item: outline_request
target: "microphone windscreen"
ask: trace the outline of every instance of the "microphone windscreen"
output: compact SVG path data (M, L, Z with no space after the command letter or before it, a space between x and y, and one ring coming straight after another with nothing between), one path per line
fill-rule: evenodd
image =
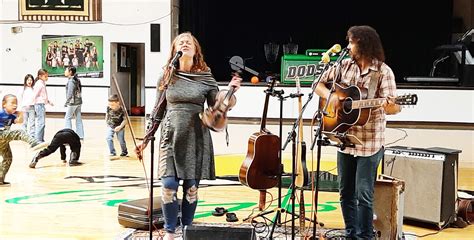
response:
M331 48L331 52L333 53L337 53L341 51L341 45L340 44L336 44Z

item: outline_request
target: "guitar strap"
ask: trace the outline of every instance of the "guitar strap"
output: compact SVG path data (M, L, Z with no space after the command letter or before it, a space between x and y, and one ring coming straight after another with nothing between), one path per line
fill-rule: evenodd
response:
M379 71L373 71L371 74L371 79L370 79L368 92L367 99L373 99L375 96L376 90L379 82L380 76L381 75Z

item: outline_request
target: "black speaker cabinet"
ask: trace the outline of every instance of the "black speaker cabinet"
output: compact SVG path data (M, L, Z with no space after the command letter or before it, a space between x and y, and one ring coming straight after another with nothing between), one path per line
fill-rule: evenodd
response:
M160 52L160 30L160 24L150 24L150 37L151 35L150 44L150 51L153 52Z
M221 225L223 226L198 225L194 224L190 226L185 226L183 233L183 240L214 240L218 239L233 240L255 240L256 238L255 233L250 225L249 226L241 225L233 225L229 226Z
M438 225L439 228L445 224L453 222L456 214L457 184L458 160L458 154L462 151L458 150L437 147L429 148L413 148L401 146L397 146L386 149L383 161L382 173L405 181L404 212L404 218Z

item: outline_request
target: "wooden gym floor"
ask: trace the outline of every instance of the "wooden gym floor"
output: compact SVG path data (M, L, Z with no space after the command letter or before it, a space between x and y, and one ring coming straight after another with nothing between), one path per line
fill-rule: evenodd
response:
M86 117L84 121L86 135L81 155L82 166L70 167L60 161L59 151L41 160L35 169L29 169L28 165L34 154L24 142L12 142L13 162L5 180L12 183L6 187L0 187L0 239L119 239L128 230L118 223L117 210L119 202L148 198L149 193L145 183L150 174L150 147L145 153L145 160L142 165L133 154L127 157L110 160L105 139L105 123L102 117ZM199 192L200 201L196 214L195 221L201 223L225 223L225 216L216 217L211 214L215 207L224 207L237 214L239 220L236 224L242 224L242 220L250 215L258 202L258 191L242 186L239 182L227 181L203 182ZM230 144L226 146L224 133L213 134L216 153L217 171L218 176L236 176L246 153L248 136L259 129L259 125L229 124ZM337 192L319 192L318 219L329 229L343 227ZM464 228L447 228L436 234L423 239L471 239L474 234L474 224ZM460 164L458 189L474 190L474 171L473 158ZM423 139L420 135L426 134L426 138L442 133L445 138L451 135L441 131L409 129L405 131L411 136L396 144L408 146ZM63 128L65 122L59 117L47 117L45 139L50 140L55 132ZM321 160L321 170L334 172L335 164L335 150L323 149ZM402 228L404 232L420 235L436 232L433 228L424 228L405 224ZM473 130L452 132L458 142L467 142L472 148L473 138ZM142 117L132 117L132 126L137 137L143 136L144 121ZM443 142L439 146L463 149L463 157L472 157L472 150L458 145L447 146ZM290 154L288 146L284 153L285 172L290 172ZM305 191L307 217L311 210L311 191ZM127 127L127 146L131 154L134 147L131 136ZM402 132L390 130L388 140L397 139ZM310 142L311 129L307 128L305 139ZM277 198L277 187L269 190L273 197ZM278 126L269 126L270 130L278 135ZM277 199L270 203L269 209L276 207ZM285 126L283 142L290 127ZM160 195L160 188L155 187L155 196ZM282 189L283 198L288 194L288 189ZM443 141L450 142L455 140L444 139ZM461 140L458 133L464 134ZM120 151L116 140L116 149ZM269 194L267 201L272 200ZM415 134L417 139L412 139Z

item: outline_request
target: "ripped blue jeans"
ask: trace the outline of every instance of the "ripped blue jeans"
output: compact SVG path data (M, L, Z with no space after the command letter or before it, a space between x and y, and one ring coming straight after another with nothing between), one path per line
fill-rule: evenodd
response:
M164 228L167 232L174 233L178 224L180 224L178 221L178 217L180 212L180 208L178 200L177 195L179 184L180 179L173 176L169 177L164 177L161 179L162 185L162 202L163 200L162 208L164 219ZM181 224L184 229L184 226L191 225L192 223L197 205L198 197L198 190L199 180L193 179L183 180L183 193L181 207Z

